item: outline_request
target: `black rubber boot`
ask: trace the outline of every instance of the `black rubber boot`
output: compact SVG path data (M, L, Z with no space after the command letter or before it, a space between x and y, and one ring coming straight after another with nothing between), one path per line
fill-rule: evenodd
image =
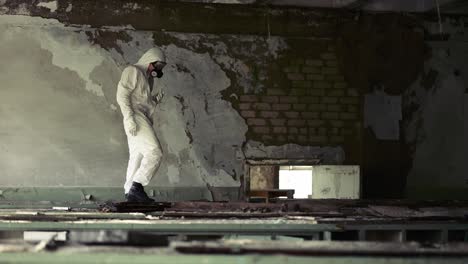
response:
M148 197L148 196L144 190L143 186L139 183L135 182L133 182L132 187L131 187L129 192L126 196L126 198L127 202L138 203L153 203L156 201L152 199Z

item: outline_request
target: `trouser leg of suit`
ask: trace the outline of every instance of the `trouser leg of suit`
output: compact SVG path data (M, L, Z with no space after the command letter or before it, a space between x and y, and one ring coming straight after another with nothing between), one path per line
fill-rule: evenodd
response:
M126 193L128 193L131 187L133 182L137 182L145 186L148 184L161 162L162 154L161 148L153 130L152 126L147 118L140 114L135 114L135 121L138 127L137 135L133 136L131 135L127 135L129 150L129 162L127 170L126 182L124 188Z

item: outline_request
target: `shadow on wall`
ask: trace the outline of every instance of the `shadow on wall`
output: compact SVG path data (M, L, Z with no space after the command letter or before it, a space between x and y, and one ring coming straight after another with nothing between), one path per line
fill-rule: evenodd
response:
M402 124L398 121L408 117L401 116L401 103L391 104L400 106L399 115L390 115L384 105L400 99L404 92L418 77L423 68L424 62L428 55L424 36L415 29L421 21L413 17L409 17L398 14L388 14L376 15L369 14L359 17L356 22L343 24L339 30L338 51L343 59L343 64L346 80L353 86L358 88L361 94L365 94L363 111L366 119L364 126L370 126L363 132L363 194L365 198L404 198L406 180L412 159L409 147L401 130L394 130ZM385 88L380 92L373 89L376 83Z

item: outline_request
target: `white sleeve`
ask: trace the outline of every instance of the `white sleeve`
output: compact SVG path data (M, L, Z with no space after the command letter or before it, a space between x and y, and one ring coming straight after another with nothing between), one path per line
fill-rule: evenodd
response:
M127 66L122 73L121 78L118 85L116 98L119 105L124 118L124 120L128 120L132 118L134 113L131 104L131 97L132 93L136 87L138 70L133 66Z

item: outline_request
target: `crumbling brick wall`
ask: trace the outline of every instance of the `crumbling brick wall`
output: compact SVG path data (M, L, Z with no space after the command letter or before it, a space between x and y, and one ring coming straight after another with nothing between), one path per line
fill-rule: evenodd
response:
M297 55L284 60L281 70L287 80L283 87L268 87L261 93L251 93L240 96L239 111L246 120L249 127L249 136L264 143L278 145L288 143L295 143L303 145L325 146L345 144L349 140L355 141L358 136L361 101L358 91L349 86L345 80L333 45L329 44L325 49L305 56Z

